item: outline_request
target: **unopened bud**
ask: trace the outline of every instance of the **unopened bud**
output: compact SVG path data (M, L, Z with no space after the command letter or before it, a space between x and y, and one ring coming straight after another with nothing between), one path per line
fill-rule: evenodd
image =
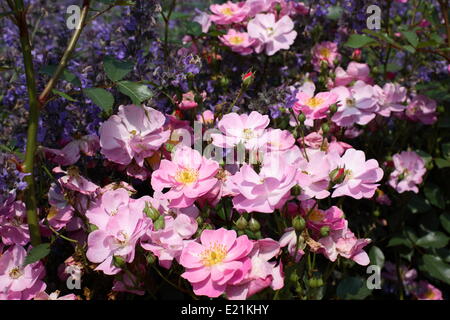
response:
M292 226L293 226L295 230L300 232L304 230L306 226L306 222L304 218L300 216L297 216L292 219Z
M146 202L144 210L145 215L154 221L158 219L160 215L159 211L150 204L150 206L148 202Z
M203 219L201 216L198 216L196 219L197 224L200 225L202 224L204 220Z
M301 112L298 116L298 121L303 124L305 122L306 118L306 116L302 113Z
M240 230L245 230L247 228L248 224L247 220L243 217L245 216L241 216L236 222L236 227Z
M328 226L323 226L322 228L321 226L320 233L322 237L326 237L328 236L330 231L330 227Z
M114 266L118 267L119 268L124 268L126 266L126 262L124 258L120 256L113 256L113 262Z
M343 168L337 168L333 170L332 170L329 175L332 183L335 184L339 184L343 182L345 178L345 169Z
M301 187L299 185L295 185L291 190L291 195L296 197L296 196L300 195L301 191Z
M154 230L156 231L162 229L166 228L165 227L165 221L163 216L159 216L157 220L155 221L154 222Z
M323 123L321 127L323 133L326 134L329 132L330 128L328 124L327 123Z
M336 113L338 108L337 105L338 104L332 104L329 109L332 114Z
M249 229L254 232L259 231L261 226L260 227L260 223L257 220L252 217L249 222Z
M255 78L255 76L253 72L252 71L248 71L246 74L242 75L242 80L243 86L248 87L252 84Z
M313 288L317 288L323 286L324 283L323 282L322 278L312 278L308 280L309 287Z
M156 258L154 254L153 253L149 253L146 258L147 263L150 265L154 264L156 262Z

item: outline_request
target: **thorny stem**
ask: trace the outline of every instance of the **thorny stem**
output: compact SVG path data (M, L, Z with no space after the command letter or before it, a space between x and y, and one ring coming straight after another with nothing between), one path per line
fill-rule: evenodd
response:
M37 141L37 136L40 104L37 95L35 75L31 51L31 46L26 17L26 11L23 0L15 0L15 5L12 5L12 2L8 2L14 12L15 20L19 29L21 46L22 50L29 101L29 119L28 124L24 171L27 175L24 178L27 184L25 192L25 198L27 219L32 246L40 245L41 239L37 211L37 203L34 180L34 174L33 170Z
M63 55L54 73L42 92L39 97L39 102L43 105L46 101L51 92L59 78L63 72L74 50L85 25L86 20L90 5L90 0L83 0L83 7L81 13L79 24L75 30Z

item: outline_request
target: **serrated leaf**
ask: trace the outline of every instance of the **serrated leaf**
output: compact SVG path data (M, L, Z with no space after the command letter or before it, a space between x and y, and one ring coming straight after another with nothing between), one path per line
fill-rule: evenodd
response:
M129 73L133 70L134 66L135 65L131 62L127 61L122 61L118 60L113 57L109 56L105 56L104 60L103 61L105 72L109 79L114 82L118 81L122 79Z
M28 253L26 257L24 262L24 266L31 264L40 260L47 256L50 252L50 243L44 243L36 246L31 249Z
M413 194L407 204L407 208L414 214L428 212L431 208L431 207L421 196Z
M114 103L114 98L112 94L106 90L101 88L86 88L88 89L83 89L83 93L95 104L102 108L105 112L109 113L112 109L112 107Z
M380 248L376 246L372 246L372 247L369 252L370 262L372 264L374 264L380 267L381 269L384 265L385 259L385 257L383 253Z
M432 255L424 254L419 265L419 269L434 278L442 281L450 285L450 265L444 262L440 257Z
M367 286L365 280L360 277L350 277L342 280L338 283L336 294L340 299L351 300L362 300L371 294L371 290Z
M436 185L432 183L428 183L424 188L424 192L428 200L429 200L431 204L439 208L444 209L445 207L445 200L441 192L440 188Z
M360 48L371 43L375 42L375 40L365 35L356 34L352 34L344 45L353 48Z
M450 213L442 213L439 218L442 226L449 234L450 232Z
M73 102L77 102L77 100L73 98L69 95L63 92L56 89L53 89L52 91L53 93L62 97L68 100Z
M403 35L407 40L413 47L416 47L419 42L419 39L416 33L412 31L406 31L402 32Z
M81 82L77 76L69 71L65 69L64 69L61 75L61 79L71 83L76 86L79 87L81 86ZM53 75L57 68L57 66L55 65L48 65L41 68L40 72L45 74L49 76Z
M441 145L442 153L443 157L447 159L450 159L450 143L445 143Z
M440 232L431 232L426 235L420 238L416 241L416 245L420 246L424 248L442 248L446 246L450 238L445 235L444 233Z
M412 246L412 244L410 240L404 237L400 236L396 236L392 238L389 241L387 246L389 247L398 246L403 246L401 245L411 248Z
M450 167L450 160L439 158L435 158L434 160L436 164L439 169Z
M152 97L153 95L152 91L149 89L147 85L141 84L136 82L126 81L121 81L116 84L118 84L118 88L120 92L130 97L134 105L139 105L144 101Z

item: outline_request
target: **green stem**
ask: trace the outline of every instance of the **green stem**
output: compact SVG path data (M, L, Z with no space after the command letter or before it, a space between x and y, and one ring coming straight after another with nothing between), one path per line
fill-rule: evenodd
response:
M85 24L90 5L90 0L83 0L83 7L81 13L79 24L75 30L63 55L54 73L42 92L39 97L39 102L43 105L46 101L51 92L59 78L63 72L76 46L78 40L86 23Z
M25 192L25 198L27 219L32 246L40 245L41 240L37 210L37 201L35 192L34 167L34 163L37 141L37 136L40 104L37 95L35 75L31 51L31 46L26 17L26 10L24 6L23 0L15 0L15 6L11 8L14 12L16 21L20 34L20 40L24 64L29 100L29 115L26 147L24 172L28 174L25 178L27 185Z

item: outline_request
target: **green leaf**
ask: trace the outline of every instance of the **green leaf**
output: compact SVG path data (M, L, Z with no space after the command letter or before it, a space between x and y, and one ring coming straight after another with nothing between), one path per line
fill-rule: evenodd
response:
M445 230L446 231L449 233L450 233L450 213L442 213L439 218L441 223L441 224Z
M343 13L343 8L339 6L332 6L328 8L327 17L328 19L335 20L339 20L341 17Z
M381 269L384 265L385 259L385 257L383 253L380 248L376 246L372 246L372 247L369 252L369 255L371 264L374 264L380 267Z
M62 79L73 84L74 85L78 87L81 87L81 82L78 77L74 74L64 69L60 79ZM53 76L54 72L56 71L57 67L56 65L48 65L41 68L40 72L49 76Z
M425 152L422 150L416 150L416 153L425 161L425 165L428 166L428 165L433 159L433 157L429 154Z
M367 288L366 282L360 277L349 277L341 280L337 287L337 291L336 292L337 296L341 299L350 300L362 300L371 294L371 290Z
M24 262L24 266L31 264L40 260L47 256L50 252L50 243L44 243L36 246L31 249L27 255Z
M446 246L450 238L445 235L444 233L440 232L431 232L429 233L423 237L419 238L416 242L417 245L422 247L425 248L442 248Z
M412 31L406 31L402 32L403 35L413 47L417 47L418 42L419 44L419 39L416 33Z
M447 159L450 159L450 143L445 143L441 145L442 153L443 157Z
M112 109L112 107L114 103L114 98L112 94L106 90L101 88L86 88L88 89L83 89L83 93L95 104L102 108L105 112L109 113Z
M439 158L435 158L434 160L436 164L439 169L450 167L450 160Z
M73 98L69 95L63 92L56 89L53 89L52 91L53 93L62 97L68 100L73 102L77 102L77 100Z
M415 54L416 50L413 46L409 45L405 45L401 47L403 48L403 49L413 54L414 52Z
M445 200L438 186L432 183L428 183L425 187L424 192L427 198L430 202L433 205L439 208L444 209L445 207Z
M427 202L427 201L420 196L413 194L407 204L407 208L414 214L428 212L431 208L431 207Z
M442 281L450 285L450 265L444 262L440 257L432 255L426 254L422 258L419 267L420 270L425 272L429 275L434 278Z
M122 79L129 73L133 70L134 66L134 64L128 61L122 61L118 60L113 57L109 56L105 56L104 60L103 61L105 71L108 78L114 82L118 81Z
M412 248L412 244L410 240L402 236L396 236L392 238L389 241L387 246L389 247L398 246L402 246L402 245L410 248L411 246Z
M152 91L149 89L147 85L141 84L136 82L126 81L121 81L116 84L118 84L118 88L120 92L130 97L134 105L139 105L144 101L152 97L153 95Z
M374 43L375 41L374 39L369 37L365 35L356 34L352 34L344 45L353 48L360 48L371 43Z

